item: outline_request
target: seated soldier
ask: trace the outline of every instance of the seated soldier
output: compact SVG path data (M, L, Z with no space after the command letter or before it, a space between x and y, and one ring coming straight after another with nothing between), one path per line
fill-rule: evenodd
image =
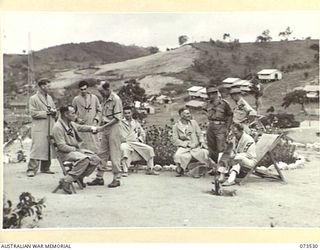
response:
M122 176L124 177L128 176L128 169L130 165L133 160L144 160L147 162L147 166L146 175L159 175L159 173L153 170L154 164L154 155L155 157L154 151L152 147L144 143L145 141L145 133L139 122L132 118L132 107L124 107L123 111L124 117L120 124L121 152L121 161L123 169L123 172Z
M83 187L87 186L83 183L83 178L90 175L101 162L101 159L97 155L90 151L80 147L80 144L82 141L79 135L78 131L96 133L102 130L108 126L105 125L100 127L96 127L85 125L80 125L74 122L76 118L75 110L73 106L69 105L60 108L60 117L54 125L52 135L54 139L57 146L58 152L56 152L60 155L62 162L67 161L75 162L74 167L69 171L67 176L60 180L60 186L66 193L71 194L70 184L76 180L80 181Z
M174 145L178 147L178 148L174 156L174 161L177 166L178 177L183 176L189 163L193 159L203 163L208 163L208 151L204 142L204 138L201 130L197 122L191 119L190 111L186 108L182 108L178 110L180 118L173 127L173 133L172 137Z
M219 165L218 172L220 172L219 182L223 182L222 186L227 186L234 185L236 177L240 172L241 168L247 169L251 169L257 163L256 156L256 152L255 141L251 136L244 132L243 125L236 123L232 125L232 131L234 135L235 139L234 148L232 153L228 154L230 159L227 161L220 160ZM225 175L228 171L230 173L228 178L224 183ZM231 167L230 172L229 169L230 165ZM224 166L220 163L223 162ZM224 158L224 155L221 157Z

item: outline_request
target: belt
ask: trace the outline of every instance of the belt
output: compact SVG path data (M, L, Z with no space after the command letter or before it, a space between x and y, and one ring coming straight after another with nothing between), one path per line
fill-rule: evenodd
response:
M222 124L226 124L226 122L224 121L214 120L210 120L210 124L211 123L218 125Z

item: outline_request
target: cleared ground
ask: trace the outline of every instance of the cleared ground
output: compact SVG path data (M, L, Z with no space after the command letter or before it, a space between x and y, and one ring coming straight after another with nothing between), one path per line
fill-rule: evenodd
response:
M16 203L19 195L23 192L28 191L37 198L46 197L46 206L43 219L39 224L40 228L76 228L119 227L268 227L272 225L276 227L320 227L320 213L318 207L320 203L319 188L320 167L318 163L320 156L317 152L303 151L309 161L303 168L299 169L283 171L287 184L258 178L253 176L245 185L229 187L237 190L237 197L222 197L210 195L206 193L211 187L212 176L196 179L188 177L176 178L174 172L162 172L160 176L146 176L142 170L123 179L120 188L110 189L105 186L91 187L81 190L77 189L77 194L67 195L60 191L55 194L51 193L62 176L60 168L54 160L52 169L58 173L51 175L39 174L32 179L25 176L26 163L4 164L4 189L6 196ZM111 173L107 172L105 178L105 185L111 181Z

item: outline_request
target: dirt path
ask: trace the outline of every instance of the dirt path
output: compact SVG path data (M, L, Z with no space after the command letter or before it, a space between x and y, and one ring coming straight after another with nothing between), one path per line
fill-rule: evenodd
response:
M175 178L173 172L162 172L160 176L146 176L142 170L122 179L121 187L109 190L106 186L88 187L84 190L77 190L77 194L67 195L59 191L55 194L50 192L56 187L61 174L56 161L52 169L59 173L53 175L40 174L33 178L26 178L25 173L26 163L4 164L4 190L7 196L15 202L21 192L29 191L37 198L47 197L47 207L44 211L44 217L40 224L40 228L62 228L125 227L270 227L271 223L276 227L320 227L320 213L318 207L320 203L319 189L320 166L318 162L320 157L319 153L308 152L307 156L310 161L301 169L283 171L287 184L251 177L248 183L242 186L234 186L230 189L237 189L237 197L218 197L204 193L211 188L211 177L195 179L189 177ZM111 181L111 173L107 172L105 179L105 185Z

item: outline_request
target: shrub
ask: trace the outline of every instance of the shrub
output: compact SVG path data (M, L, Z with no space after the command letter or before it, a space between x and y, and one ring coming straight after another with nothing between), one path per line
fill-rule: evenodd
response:
M319 45L317 44L312 44L312 46L311 44L309 48L315 50L319 51Z
M274 159L277 162L281 161L286 163L288 164L293 163L297 160L294 156L295 148L295 146L291 144L289 144L289 141L284 138L280 142L272 151ZM273 163L269 155L266 155L261 161L259 164L259 165L267 167L273 164Z
M144 129L146 129L146 143L151 146L153 147L155 154L154 160L155 164L165 165L174 164L173 157L173 156L177 149L173 144L172 141L172 128L170 125L166 125L164 128L157 126L153 125Z
M42 219L42 209L47 206L44 205L45 200L43 199L36 201L34 197L28 192L23 192L19 197L19 202L14 209L11 201L4 198L3 211L3 229L16 228L21 228L23 225L23 218L35 216L34 222L37 223L38 220Z

